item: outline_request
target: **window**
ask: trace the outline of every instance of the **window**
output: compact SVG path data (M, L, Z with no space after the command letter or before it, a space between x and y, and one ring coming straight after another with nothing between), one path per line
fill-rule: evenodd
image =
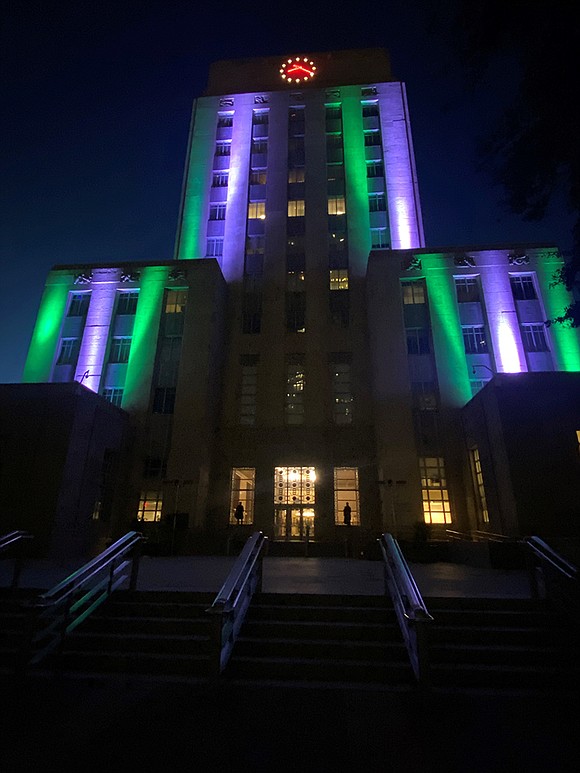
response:
M329 273L329 286L331 291L348 290L349 288L349 280L348 269L332 269Z
M269 120L269 114L268 110L254 110L252 120L253 125L263 125L268 124Z
M456 277L455 280L456 295L458 303L480 302L479 285L476 277Z
M360 525L359 500L358 468L342 467L334 467L334 499L335 521L335 525L345 525L344 520L344 509L347 504L350 508L351 518L350 525Z
M386 199L384 193L374 193L369 195L369 211L372 212L386 211Z
M163 477L166 475L167 461L157 456L146 456L144 462L143 477L148 478L156 478Z
M131 337L113 337L112 339L109 360L110 363L128 363L131 344Z
M384 177L384 165L383 161L371 161L367 163L367 177L369 178Z
M161 520L162 506L162 493L159 491L146 491L141 494L137 516L139 521L148 522L158 522Z
M61 346L57 361L57 365L72 365L76 364L77 359L80 346L80 339L76 338L66 338L61 340Z
M135 315L137 306L138 296L138 292L120 292L118 300L116 313L119 315Z
M286 424L295 425L304 423L304 399L305 379L304 354L290 354L286 356L286 382L285 405L285 418Z
M176 391L176 387L159 387L155 389L153 403L152 412L156 414L173 414L174 410Z
M330 182L343 181L345 178L345 174L344 165L340 163L334 163L332 164L327 164L327 181Z
M331 319L333 324L346 329L349 325L350 307L348 290L342 292L330 292L329 297L329 303Z
M326 106L326 116L325 116L327 120L332 120L341 119L341 106Z
M486 334L484 326L462 326L464 346L466 354L471 354L488 353L489 351L486 338Z
M377 116L379 116L379 107L377 103L362 103L362 112L363 118L367 118Z
M257 154L266 154L268 145L267 140L261 139L252 139L251 148L251 153L256 155Z
M344 215L346 211L345 204L345 199L344 195L340 196L330 196L328 199L328 215Z
M231 141L216 141L215 154L217 156L230 156L231 152Z
M210 204L209 220L212 221L225 220L226 212L226 203L220 203L218 204Z
M425 283L421 280L416 281L406 282L402 282L403 305L418 305L425 304L426 300L425 295Z
M108 401L114 405L121 407L124 389L120 388L103 388L103 397Z
M429 354L430 352L429 332L427 328L406 328L407 351L409 355L418 355Z
M305 180L305 167L294 167L288 170L288 183L303 183Z
M240 360L241 369L240 390L240 404L239 423L242 425L254 425L256 416L257 390L257 372L259 359L258 355L243 355Z
M242 523L253 523L254 517L255 472L255 468L232 468L232 475L231 493L230 504L230 516L229 520L230 524L238 524L235 515L235 509L241 501L244 510L244 515Z
M185 311L187 299L187 290L168 290L166 294L165 310L165 314L183 314Z
M488 383L490 379L470 379L471 393L473 397Z
M246 288L244 292L242 303L242 332L249 334L259 334L261 330L262 297L261 292L253 285L246 284Z
M220 172L218 173L214 173L212 179L212 187L227 187L229 180L229 172Z
M305 274L304 270L289 270L287 273L286 290L293 292L305 292Z
M219 257L223 256L224 238L208 238L206 242L206 257Z
M328 149L342 148L343 144L343 138L341 133L335 133L331 134L326 134L326 144Z
M332 385L333 419L335 424L343 425L352 423L353 413L353 400L351 378L351 353L340 353L331 354L330 361Z
M286 291L286 330L290 333L305 333L306 292L301 291L297 292L293 291ZM293 276L294 281L298 282L300 274Z
M364 144L368 147L373 146L377 146L381 145L381 135L379 131L370 131L364 133Z
M304 216L305 212L305 200L288 200L288 217L295 217Z
M389 237L388 232L386 228L370 228L371 236L371 244L373 249L388 248L389 246Z
M254 202L249 202L248 209L248 218L253 219L259 219L263 220L266 218L265 205L265 201L258 201Z
M532 275L513 275L509 278L514 299L518 301L523 300L533 300L537 298Z
M445 474L444 461L442 457L423 457L419 458L422 493L424 519L426 523L435 524L447 524L452 522L450 506Z
M521 329L522 339L525 351L530 352L542 352L549 351L544 324L540 323L534 324L522 324Z
M314 504L316 500L315 497L316 481L317 475L314 467L296 467L276 467L274 473L274 503L281 505L295 505Z
M81 317L86 316L90 299L90 293L73 293L70 298L70 302L68 310L67 316L72 317Z
M436 383L433 381L416 381L411 384L414 405L417 410L422 411L435 411L438 407L438 392Z
M267 178L267 173L265 169L252 169L250 173L250 185L262 185L266 184Z
M233 126L233 114L219 114L218 117L218 122L217 124L218 128L225 128Z
M483 523L489 523L489 515L485 491L483 477L481 462L478 448L476 447L470 450L473 477L476 496L480 518Z

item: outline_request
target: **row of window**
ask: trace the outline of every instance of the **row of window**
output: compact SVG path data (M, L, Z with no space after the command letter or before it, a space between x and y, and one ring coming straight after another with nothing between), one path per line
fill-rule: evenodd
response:
M481 292L478 277L455 277L454 279L457 303L477 303L481 301ZM538 297L535 286L533 276L528 274L510 275L510 284L514 300L518 301L529 300L536 300ZM424 280L402 282L403 303L407 305L412 304L426 304L426 292Z
M523 347L526 352L545 352L549 350L545 327L543 323L520 324L520 329ZM462 332L464 347L466 354L486 354L490 353L487 333L484 325L462 325ZM431 350L430 333L428 328L416 328L408 327L406 331L407 353L411 355L429 354Z

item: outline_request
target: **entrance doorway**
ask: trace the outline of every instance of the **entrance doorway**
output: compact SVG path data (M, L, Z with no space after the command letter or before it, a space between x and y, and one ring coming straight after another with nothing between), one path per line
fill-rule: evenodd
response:
M274 526L274 538L286 540L304 540L307 536L310 540L314 538L314 530L315 512L313 508L309 507L275 507Z

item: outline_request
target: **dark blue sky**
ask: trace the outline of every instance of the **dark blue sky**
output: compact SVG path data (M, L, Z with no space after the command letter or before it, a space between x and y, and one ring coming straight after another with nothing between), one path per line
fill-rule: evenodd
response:
M0 41L2 110L0 160L0 382L19 382L45 278L53 264L134 260L163 260L172 258L192 100L204 90L209 62L218 59L380 46L390 51L394 76L407 83L427 246L537 242L571 248L571 218L557 211L541 223L527 223L503 210L500 193L484 174L475 171L475 141L510 95L509 69L504 62L491 73L475 96L464 96L460 76L444 42L427 34L423 10L430 2L355 2L350 10L338 11L338 5L294 2L289 4L266 3L243 8L241 3L205 4L180 0L160 0L83 2L26 0L4 18Z

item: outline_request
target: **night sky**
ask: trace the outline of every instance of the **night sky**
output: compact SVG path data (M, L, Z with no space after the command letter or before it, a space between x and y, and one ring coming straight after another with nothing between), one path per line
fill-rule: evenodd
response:
M572 218L556 211L541 223L527 223L503 210L500 191L475 166L475 142L510 96L513 81L504 62L491 72L475 96L466 95L448 44L427 32L426 2L355 2L350 9L336 4L292 3L231 4L159 0L83 2L27 0L13 7L3 19L0 42L1 141L0 146L0 382L19 382L46 274L54 264L138 260L152 261L172 259L192 101L204 89L211 60L380 46L389 49L394 76L407 84L427 246L543 243L570 250Z

